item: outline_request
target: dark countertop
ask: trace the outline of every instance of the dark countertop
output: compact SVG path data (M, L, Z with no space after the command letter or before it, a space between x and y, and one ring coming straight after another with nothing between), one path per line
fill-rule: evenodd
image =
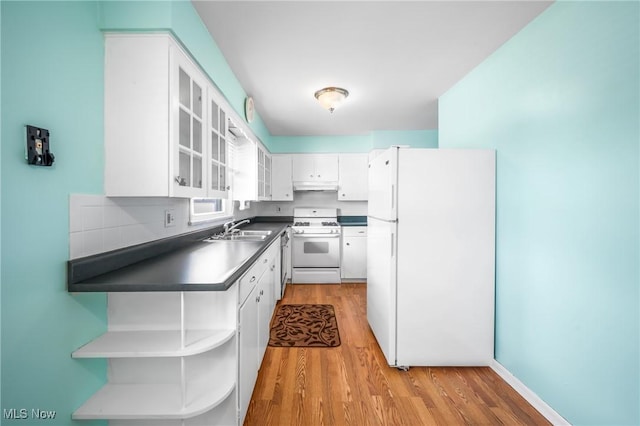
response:
M79 273L74 275L71 265L77 261L70 261L68 287L69 292L125 292L148 291L224 291L233 285L285 229L291 223L265 222L254 222L240 229L248 229L273 230L265 241L232 241L220 240L209 242L199 240L117 269L75 282L73 277L83 275ZM100 255L96 255L91 261L97 265L100 261Z
M367 226L367 216L339 216L338 219L338 223L342 226Z

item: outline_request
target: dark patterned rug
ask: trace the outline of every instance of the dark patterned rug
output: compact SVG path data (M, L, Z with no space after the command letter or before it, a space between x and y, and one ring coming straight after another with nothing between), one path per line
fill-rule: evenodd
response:
M333 306L320 304L284 304L279 306L273 319L270 335L269 346L284 347L335 347L340 345L340 338Z

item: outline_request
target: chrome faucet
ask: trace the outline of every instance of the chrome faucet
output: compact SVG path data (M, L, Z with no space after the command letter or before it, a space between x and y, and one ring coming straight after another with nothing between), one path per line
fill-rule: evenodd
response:
M251 222L248 218L237 223L234 223L234 221L230 221L224 224L224 235L227 235L236 228L241 225L247 223Z

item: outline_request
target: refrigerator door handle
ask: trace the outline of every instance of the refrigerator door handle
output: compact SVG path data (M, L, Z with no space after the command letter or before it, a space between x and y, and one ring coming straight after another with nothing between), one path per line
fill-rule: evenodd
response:
M391 236L391 258L395 257L394 256L394 234L392 231Z
M391 207L392 211L394 209L395 201L395 185L392 184L391 187Z

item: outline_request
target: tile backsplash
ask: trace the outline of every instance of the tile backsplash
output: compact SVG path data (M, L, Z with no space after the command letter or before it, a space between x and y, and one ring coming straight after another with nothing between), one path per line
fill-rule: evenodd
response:
M110 198L100 195L70 194L70 201L69 227L70 235L69 258L74 259L181 234L218 225L214 222L189 226L189 199L155 198ZM164 222L164 216L167 209L173 210L175 215L175 226L165 227ZM247 215L252 213L243 211Z
M74 259L199 230L221 225L225 220L188 226L189 216L189 200L180 198L124 197L109 198L103 195L71 194L69 200L70 213L69 218L69 259ZM248 208L240 210L239 203L235 200L233 216L236 221L261 215L270 216L292 216L294 207L312 207L316 206L333 207L338 208L338 215L367 215L367 202L346 202L336 201L336 192L301 192L296 194L294 202L250 202ZM164 216L167 209L174 210L175 226L164 227Z

